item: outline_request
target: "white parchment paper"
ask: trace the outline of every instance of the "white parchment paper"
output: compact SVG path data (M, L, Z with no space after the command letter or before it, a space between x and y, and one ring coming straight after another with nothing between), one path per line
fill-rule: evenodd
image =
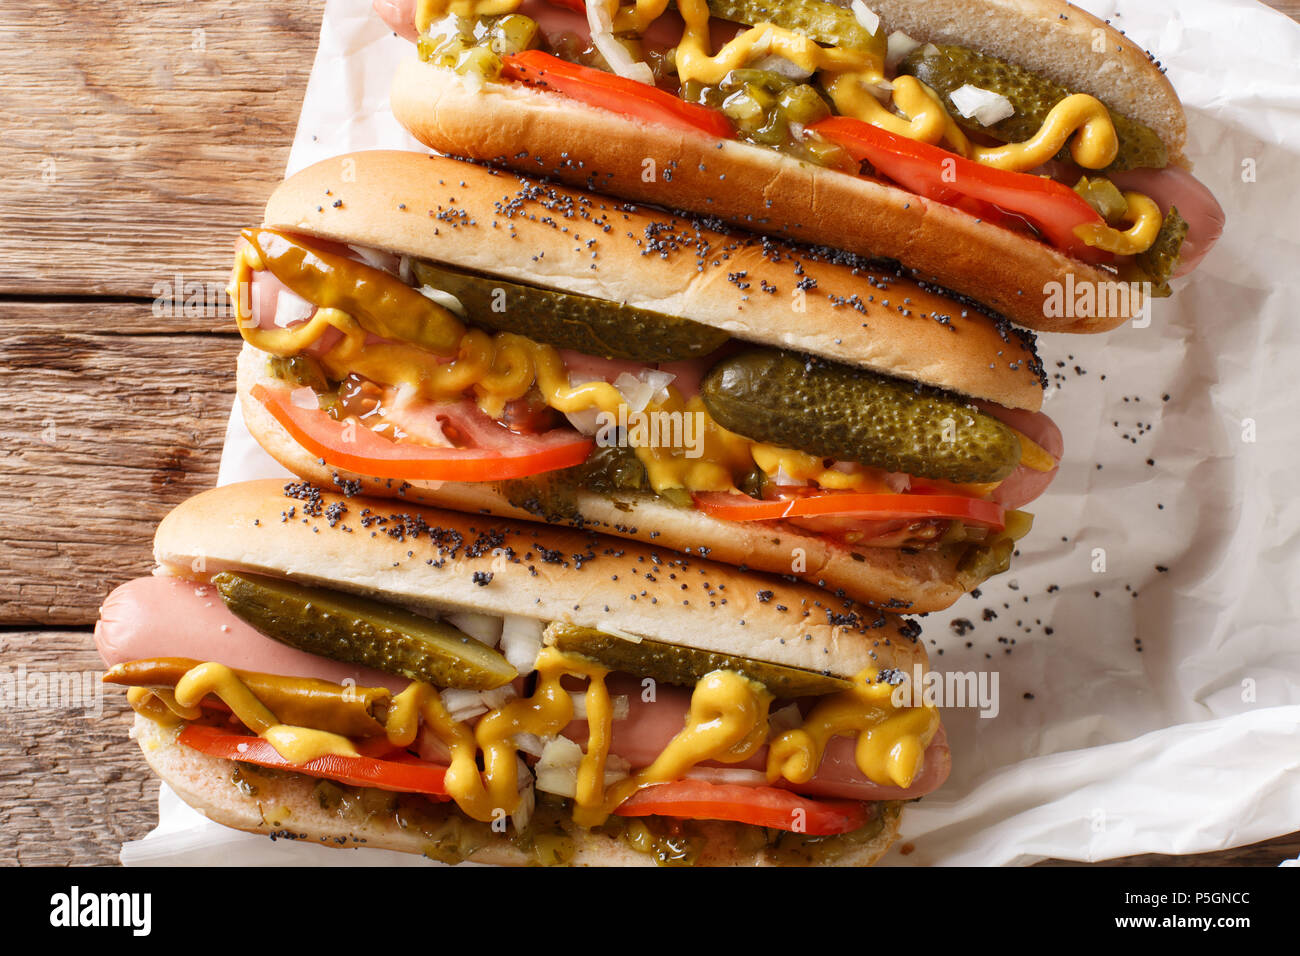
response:
M1043 336L1039 344L1054 378L1045 407L1066 434L1066 457L1058 481L1034 506L1037 522L1012 570L948 611L925 618L925 637L934 669L997 674L997 716L953 708L943 713L954 755L953 775L941 790L906 810L903 841L885 859L890 864L1015 864L1051 857L1092 861L1143 852L1186 853L1224 849L1300 830L1300 497L1294 493L1300 458L1300 89L1300 25L1252 0L1090 0L1081 5L1116 24L1164 63L1188 110L1190 158L1229 214L1225 236L1201 267L1155 308L1148 328L1128 326L1102 337ZM386 31L365 0L328 0L318 52L287 172L353 149L417 146L388 114L387 91L393 68L413 50ZM122 850L127 863L411 863L412 857L376 851L348 853L233 834L186 808L163 787L159 830ZM220 482L285 473L252 443L235 409L223 455Z

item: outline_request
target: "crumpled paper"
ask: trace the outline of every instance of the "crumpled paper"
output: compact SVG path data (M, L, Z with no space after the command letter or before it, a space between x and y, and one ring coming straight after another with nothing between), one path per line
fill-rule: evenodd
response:
M998 675L997 716L984 717L971 707L943 710L953 754L953 773L943 789L906 809L901 842L886 856L886 864L1023 864L1046 858L1097 860L1148 852L1178 854L1222 850L1300 829L1300 511L1292 473L1300 462L1300 341L1294 303L1300 300L1300 198L1293 172L1300 157L1300 25L1252 0L1082 2L1126 32L1163 62L1188 111L1188 157L1228 212L1226 234L1202 266L1153 308L1150 324L1096 336L1042 336L1039 344L1053 379L1045 407L1066 434L1066 458L1056 483L1034 506L1036 523L1011 571L923 624L934 670ZM353 149L418 147L388 114L387 91L394 64L414 53L372 14L368 0L329 0L288 172ZM413 858L379 851L353 854L235 834L190 811L163 787L158 831L122 850L126 863L410 863ZM219 481L285 474L253 444L234 409Z

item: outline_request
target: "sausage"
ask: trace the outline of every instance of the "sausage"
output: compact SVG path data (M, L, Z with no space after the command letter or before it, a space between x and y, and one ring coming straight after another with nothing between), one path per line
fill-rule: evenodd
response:
M654 689L654 701L642 701L642 681L629 675L611 673L606 682L611 696L627 695L629 702L629 717L612 723L610 753L627 760L634 768L649 766L684 726L691 699L691 690L659 682ZM817 772L809 782L791 788L807 795L862 800L913 799L935 790L946 780L951 768L951 756L942 726L927 749L922 770L909 788L881 785L866 778L857 767L854 754L856 738L836 737L829 741ZM762 771L766 768L767 749L763 748L753 757L740 763L724 764L710 762L700 765ZM563 731L563 735L581 744L587 740L587 723L576 719Z
M214 587L165 575L127 581L112 592L103 603L93 636L98 650L107 667L147 658L181 657L221 663L238 670L319 679L341 684L349 680L362 687L385 687L397 694L407 686L409 680L377 670L338 662L291 647L263 635L229 611Z

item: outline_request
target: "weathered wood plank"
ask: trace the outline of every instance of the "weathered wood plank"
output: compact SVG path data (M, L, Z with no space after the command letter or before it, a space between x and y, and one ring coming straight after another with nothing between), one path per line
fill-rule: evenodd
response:
M0 633L0 679L12 688L23 674L24 692L16 699L10 690L0 711L0 828L7 838L0 842L0 865L88 865L116 863L122 842L143 837L157 821L157 781L148 770L137 746L127 736L132 718L121 689L108 687L96 698L102 666L88 631L38 631Z
M6 529L0 555L5 586L0 595L0 625L84 626L93 622L98 604L115 583L150 570L153 527L173 505L213 484L233 394L233 367L240 341L237 335L161 335L53 334L40 331L11 335L0 344L0 404L7 412L0 427L0 525ZM101 306L101 314L129 321L147 306ZM10 328L13 311L31 313L0 302L0 324Z
M0 6L0 61L6 64L0 99L6 130L0 153L6 174L0 178L0 293L150 295L154 282L179 273L200 278L222 278L238 227L257 221L270 189L281 179L318 37L323 4L315 0L278 0L274 3L110 0L73 4L52 0L36 0Z

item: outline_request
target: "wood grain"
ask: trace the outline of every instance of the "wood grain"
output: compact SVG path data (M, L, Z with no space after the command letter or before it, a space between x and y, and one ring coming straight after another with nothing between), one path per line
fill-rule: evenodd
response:
M323 4L316 0L151 0L99 0L95 4L34 0L0 6L0 54L7 69L0 96L7 127L0 148L0 405L8 412L0 429L0 519L8 530L0 547L0 681L21 667L36 675L80 675L100 668L89 634L97 604L112 586L149 569L153 526L174 504L213 483L232 394L233 358L239 347L217 293L189 312L158 308L158 298L196 281L220 288L237 228L256 220L285 163L315 50ZM0 822L8 838L0 849L0 864L112 864L123 841L142 837L155 823L157 784L126 734L129 718L121 693L108 690L97 718L72 703L0 707ZM1300 854L1300 833L1250 847L1188 857L1138 856L1114 865L1270 865ZM1296 18L1300 0L1278 0L1271 5Z
M173 505L214 483L226 423L233 398L233 364L240 340L237 335L111 334L67 330L118 326L147 328L152 317L150 307L131 303L7 303L0 303L0 326L33 330L7 336L0 351L0 404L7 412L0 424L0 524L7 530L0 555L6 583L0 595L0 625L85 626L93 623L97 606L114 584L152 569L150 546L154 526ZM50 328L61 320L66 324L63 333Z
M221 278L238 228L259 220L264 199L283 172L316 45L323 5L315 0L268 1L101 0L71 4L58 0L34 0L0 5L0 62L5 63L5 82L0 85L0 114L5 115L4 175L0 180L0 293L147 296L155 281L180 273L203 278Z
M0 709L0 826L7 838L0 842L0 864L85 865L116 862L122 842L143 836L156 823L158 783L145 768L138 747L126 737L132 719L121 688L106 688L95 703L102 666L88 631L41 631L0 633L4 665L0 667L0 682L15 683L22 667L26 688L17 701L10 694ZM94 689L83 696L82 687Z

